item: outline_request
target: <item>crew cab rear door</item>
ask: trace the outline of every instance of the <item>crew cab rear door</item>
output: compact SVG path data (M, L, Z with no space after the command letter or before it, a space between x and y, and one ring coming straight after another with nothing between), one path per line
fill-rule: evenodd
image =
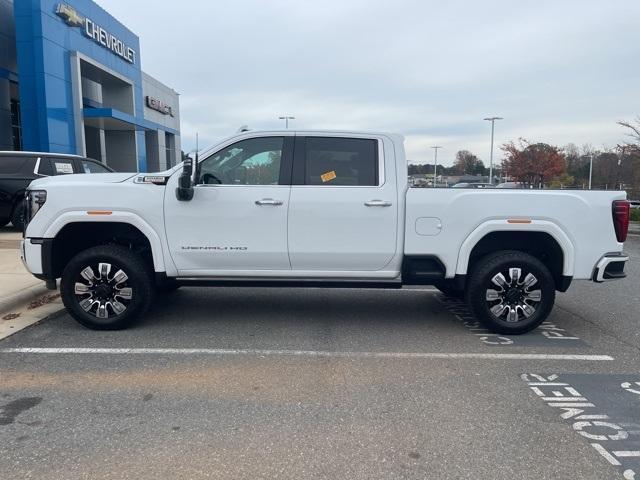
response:
M392 158L387 159L389 168L385 168L385 157L382 138L358 135L330 136L297 135L295 145L293 177L289 210L288 235L290 259L293 271L309 271L316 275L329 275L333 272L358 272L382 270L395 256L397 246L398 210L396 176Z

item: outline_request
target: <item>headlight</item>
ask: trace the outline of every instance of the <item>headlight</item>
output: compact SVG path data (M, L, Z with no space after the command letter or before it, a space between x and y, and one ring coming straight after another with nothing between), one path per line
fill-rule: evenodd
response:
M30 221L42 207L45 203L47 198L47 192L43 190L29 190L27 193L25 215L25 225L30 222Z

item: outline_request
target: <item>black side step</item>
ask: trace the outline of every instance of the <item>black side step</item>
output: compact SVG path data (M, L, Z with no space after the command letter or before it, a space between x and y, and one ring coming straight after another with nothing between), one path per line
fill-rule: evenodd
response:
M430 285L442 280L445 278L446 268L439 258L431 255L426 256L406 256L403 261L402 274L403 283L407 285Z
M250 287L271 288L275 287L284 288L359 288L382 289L400 289L402 285L401 281L397 280L390 281L374 280L326 279L327 280L311 279L290 279L292 278L280 279L271 277L263 279L227 277L223 278L218 277L216 278L177 278L176 281L179 285L190 286L240 287Z

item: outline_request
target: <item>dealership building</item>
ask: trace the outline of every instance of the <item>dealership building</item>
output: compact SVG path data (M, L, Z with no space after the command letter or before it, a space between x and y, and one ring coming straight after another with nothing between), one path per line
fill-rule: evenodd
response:
M46 0L0 0L0 150L20 150L78 154L99 160L117 171L158 171L174 165L180 158L180 133L179 98L176 92L142 71L139 38L102 8L90 0L69 0L65 2Z

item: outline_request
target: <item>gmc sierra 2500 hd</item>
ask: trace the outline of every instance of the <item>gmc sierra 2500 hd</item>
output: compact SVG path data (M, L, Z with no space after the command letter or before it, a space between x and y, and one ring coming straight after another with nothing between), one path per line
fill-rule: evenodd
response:
M572 280L604 281L623 278L627 256L622 252L630 215L625 192L491 189L409 189L402 136L379 133L299 131L244 132L221 142L194 162L189 160L165 172L150 174L115 173L42 178L31 183L26 200L27 222L21 255L29 271L52 286L59 277L64 306L83 325L96 329L125 328L148 307L155 291L168 291L182 285L290 286L400 288L404 285L434 285L449 295L464 295L475 315L493 332L520 334L535 328L549 316L557 291L566 291Z

